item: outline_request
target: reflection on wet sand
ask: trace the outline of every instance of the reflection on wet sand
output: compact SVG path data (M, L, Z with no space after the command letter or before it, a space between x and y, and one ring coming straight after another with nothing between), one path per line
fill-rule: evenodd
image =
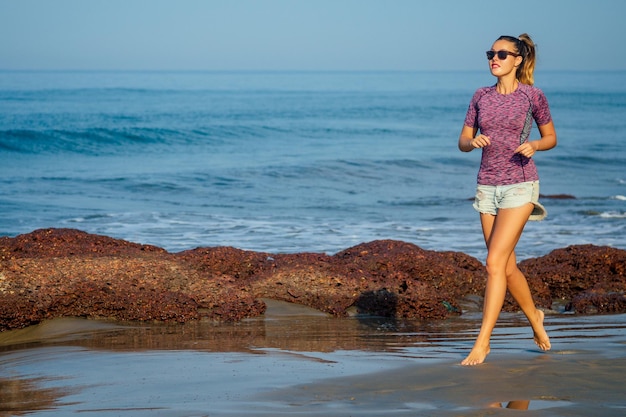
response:
M54 319L22 330L0 333L0 351L37 345L41 343L79 346L88 348L121 351L190 349L203 351L259 353L260 349L276 349L294 351L330 352L341 350L387 351L410 345L418 346L426 344L435 347L449 338L460 338L459 330L466 327L466 323L450 321L446 324L415 321L398 321L388 318L364 317L339 319L309 308L289 303L265 299L268 306L265 316L236 323L190 322L183 324L143 323L119 323L71 318Z
M571 401L561 400L557 398L552 398L548 397L542 398L540 399L536 399L531 402L530 400L513 400L506 403L496 402L489 405L490 408L502 408L518 410L526 410L530 411L541 410L545 410L558 407L562 409L565 407L570 407L575 404Z
M157 407L161 416L200 415L292 416L295 412L303 416L405 415L458 416L499 415L510 410L541 410L541 416L586 415L621 415L626 408L623 396L623 376L626 371L626 315L587 317L551 316L547 328L555 342L553 351L546 353L536 350L522 315L503 315L493 338L489 363L469 369L458 364L472 344L481 316L466 316L441 322L400 321L371 317L334 318L304 307L269 300L265 317L227 324L192 322L181 325L154 323L133 324L79 319L56 319L23 330L0 333L0 417L55 408L67 414L97 412L102 416L119 415L105 410L122 410L130 417L153 416Z
M490 404L491 409L492 408L503 408L521 410L528 410L530 402L530 400L512 400L514 401L510 401L505 405L507 406L503 406L503 404L498 402Z
M61 405L59 399L68 394L66 390L55 388L40 388L44 379L40 378L11 379L0 378L0 417L17 416L28 414L38 410L49 410Z

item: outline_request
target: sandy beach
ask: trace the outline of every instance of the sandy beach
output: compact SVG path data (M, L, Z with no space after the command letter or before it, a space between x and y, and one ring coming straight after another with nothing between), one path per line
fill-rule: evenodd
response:
M626 369L626 315L579 316L556 313L548 314L546 322L554 350L544 354L532 344L531 333L520 314L503 314L492 340L492 352L484 365L469 368L458 365L471 346L479 324L479 314L471 313L446 321L423 322L415 320L400 321L369 317L332 318L314 309L268 300L266 316L233 324L194 322L177 325L155 324L129 324L68 318L57 319L24 329L0 333L0 416L24 415L163 416L456 416L511 415L513 408L524 409L528 416L621 416L626 412L623 379Z

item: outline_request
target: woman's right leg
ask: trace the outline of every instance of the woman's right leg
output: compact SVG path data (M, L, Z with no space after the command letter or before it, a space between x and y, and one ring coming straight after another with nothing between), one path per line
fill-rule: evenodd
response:
M487 262L487 272L488 276L483 307L483 315L481 328L471 352L460 364L465 365L477 365L484 361L490 350L490 338L501 310L507 290L507 267L528 218L534 206L530 203L521 207L499 210L498 215L481 214L481 221L488 249Z

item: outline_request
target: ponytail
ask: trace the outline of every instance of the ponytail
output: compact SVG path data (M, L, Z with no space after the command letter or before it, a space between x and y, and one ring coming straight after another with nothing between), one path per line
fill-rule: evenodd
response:
M523 60L516 72L516 77L521 83L533 86L534 82L534 72L536 60L536 46L528 34L524 33L518 37L506 36L502 36L497 40L506 40L514 44L518 52L523 59Z

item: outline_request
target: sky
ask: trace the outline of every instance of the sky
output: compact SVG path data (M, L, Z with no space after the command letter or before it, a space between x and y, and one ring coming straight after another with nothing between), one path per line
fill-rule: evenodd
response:
M626 0L525 0L521 1L467 0L0 0L0 70L196 70L287 71L470 70L486 68L485 52L499 35L530 34L538 46L538 68L549 70L626 70Z

